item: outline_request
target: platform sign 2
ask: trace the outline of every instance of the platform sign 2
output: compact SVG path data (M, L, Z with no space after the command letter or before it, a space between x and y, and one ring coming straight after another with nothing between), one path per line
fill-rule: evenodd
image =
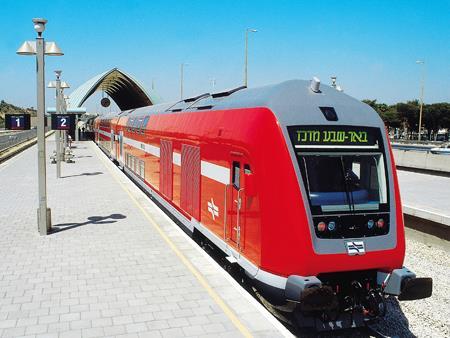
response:
M55 130L69 130L74 129L75 120L71 114L52 114L52 129Z
M5 129L12 130L29 130L30 128L30 114L5 114Z

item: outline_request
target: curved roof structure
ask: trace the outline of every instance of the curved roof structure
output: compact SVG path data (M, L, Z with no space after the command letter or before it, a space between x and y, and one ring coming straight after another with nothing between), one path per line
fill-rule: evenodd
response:
M74 108L81 107L88 98L97 91L103 91L116 103L120 110L128 110L151 105L161 102L160 97L155 93L148 94L141 84L131 76L122 71L117 68L113 68L113 69L97 75L87 81L72 92L69 96L69 108Z

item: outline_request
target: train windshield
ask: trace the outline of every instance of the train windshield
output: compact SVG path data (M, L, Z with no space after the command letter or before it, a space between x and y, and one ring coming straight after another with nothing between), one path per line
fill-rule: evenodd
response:
M383 153L343 153L339 154L329 153L298 153L297 157L305 187L308 195L311 208L313 214L334 213L377 211L385 211L387 207L387 185Z

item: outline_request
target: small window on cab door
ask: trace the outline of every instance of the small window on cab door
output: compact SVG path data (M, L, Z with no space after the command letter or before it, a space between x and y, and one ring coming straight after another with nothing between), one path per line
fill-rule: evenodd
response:
M240 162L234 161L233 163L232 180L233 180L232 183L235 188L239 190L240 188Z

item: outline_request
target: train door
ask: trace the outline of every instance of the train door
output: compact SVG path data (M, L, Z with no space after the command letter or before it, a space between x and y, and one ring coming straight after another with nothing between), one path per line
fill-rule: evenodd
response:
M181 179L180 204L181 208L195 219L200 221L200 202L201 168L200 147L183 144L181 150ZM172 181L171 184L170 188L172 188Z
M164 140L161 139L160 156L160 191L171 201L173 197L173 158L172 141Z
M123 163L124 162L123 155L123 150L124 152L123 145L123 130L119 131L119 162Z
M110 138L110 150L112 157L115 157L116 153L115 155L115 149L114 144L115 142L114 137L115 139L114 131L115 130L111 129Z
M249 169L248 162L244 156L240 156L235 158L232 162L231 178L230 201L229 218L227 236L232 243L236 245L239 250L242 251L244 247L245 210L246 211L245 183L244 175Z

